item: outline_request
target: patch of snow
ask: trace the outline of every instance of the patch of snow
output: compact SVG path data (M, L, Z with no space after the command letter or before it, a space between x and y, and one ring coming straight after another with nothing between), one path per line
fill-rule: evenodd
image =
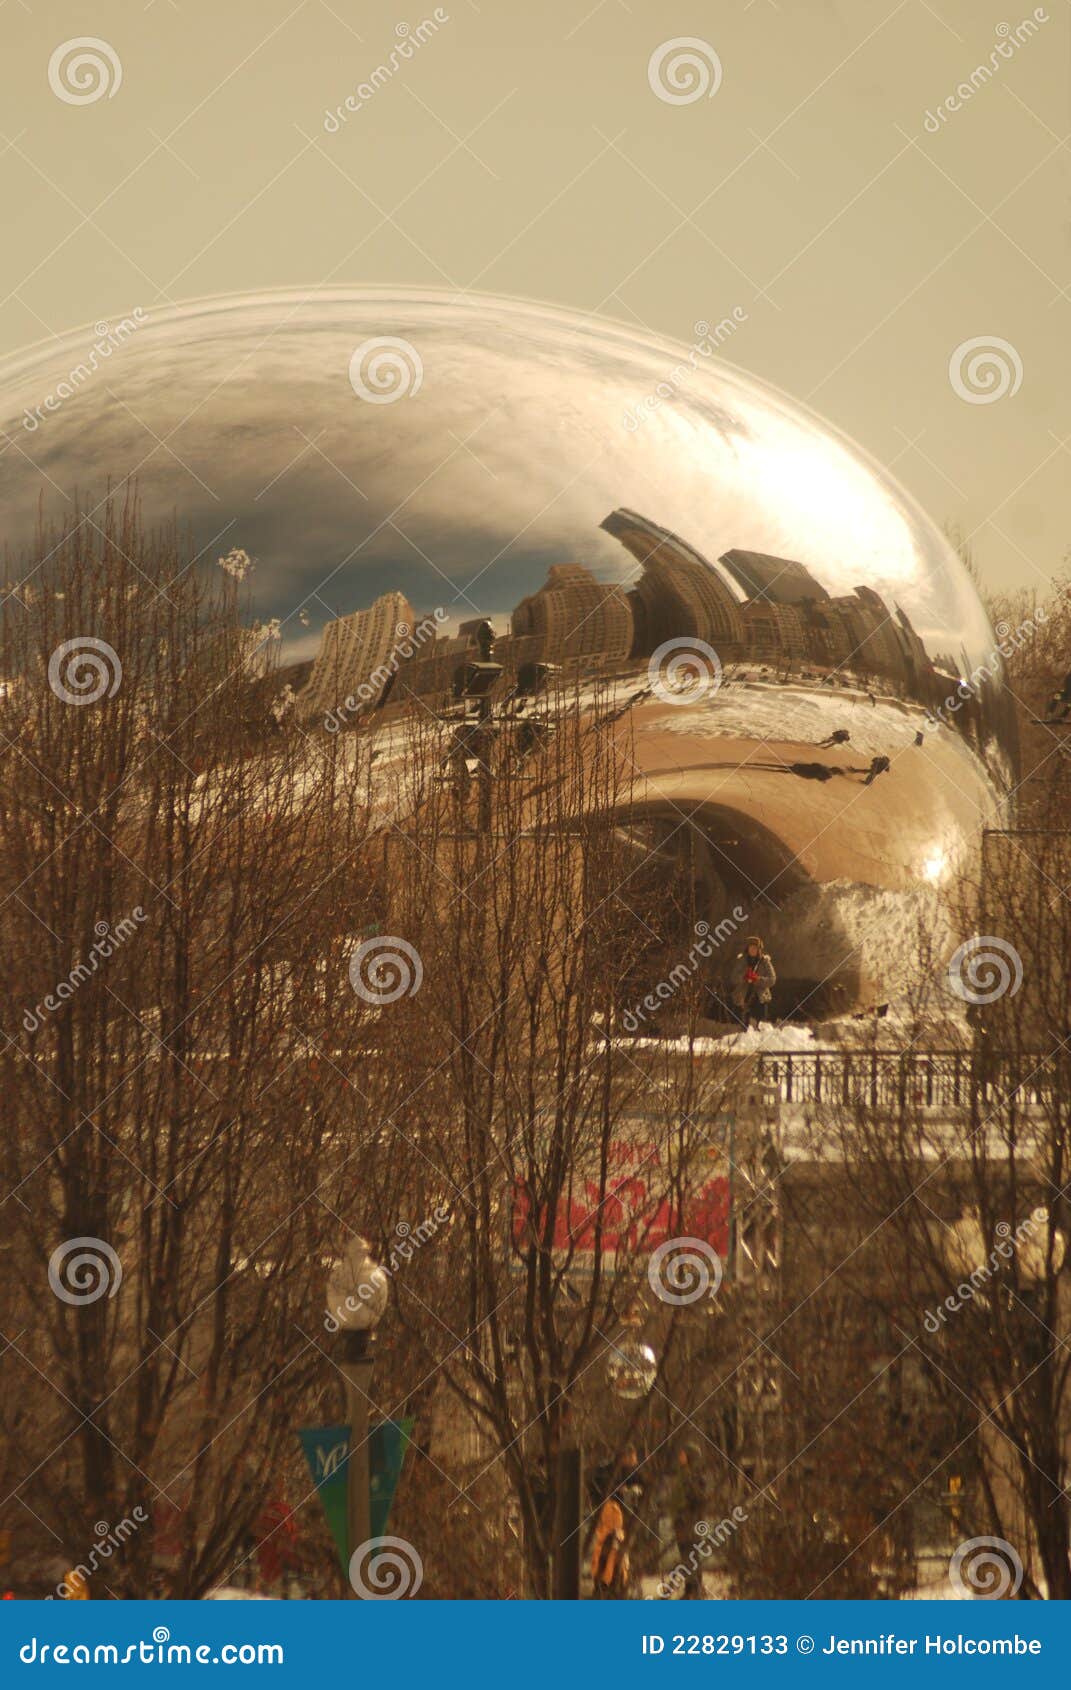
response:
M849 744L830 748L833 759L856 756L869 761L874 755L890 755L913 744L916 734L924 729L927 713L920 707L884 697L872 704L865 692L816 687L728 681L701 706L673 706L649 725L653 728L699 737L718 736L789 742L813 750L840 728L849 731Z
M776 1023L768 1022L745 1030L741 1028L721 1038L707 1041L714 1050L721 1049L746 1054L762 1051L804 1051L808 1052L835 1047L821 1044L816 1040L814 1028L804 1023L794 1022Z
M922 885L907 891L897 891L844 880L807 885L785 899L780 908L764 914L764 938L779 972L821 981L858 972L866 982L864 998L872 1002L900 999L917 980L921 947L924 936L936 951L955 949L938 893Z

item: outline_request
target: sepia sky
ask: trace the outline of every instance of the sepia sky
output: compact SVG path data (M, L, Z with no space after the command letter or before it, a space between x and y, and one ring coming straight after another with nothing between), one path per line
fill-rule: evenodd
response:
M966 531L987 584L1038 585L1060 565L1071 542L1071 269L1068 262L1069 0L1016 10L993 0L733 0L721 6L626 1L449 0L418 46L413 37L436 7L295 0L124 0L10 0L0 13L4 97L0 133L0 188L6 223L0 267L0 354L87 325L213 293L371 282L523 296L611 316L691 344L698 324L736 317L723 355L813 406L893 470L933 517ZM111 92L83 101L65 77L63 45L86 35ZM672 41L692 37L710 96L673 79ZM343 105L405 39L414 44L353 112ZM984 64L966 99L955 93Z

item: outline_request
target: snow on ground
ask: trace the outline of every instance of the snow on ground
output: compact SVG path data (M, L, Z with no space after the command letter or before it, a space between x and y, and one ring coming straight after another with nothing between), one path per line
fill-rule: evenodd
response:
M835 1044L818 1040L814 1027L796 1022L768 1023L747 1029L740 1028L721 1038L702 1041L713 1051L721 1049L746 1054L768 1051L814 1052L821 1049L835 1049Z
M736 1026L717 1036L700 1035L691 1040L685 1036L657 1039L653 1038L629 1040L626 1047L659 1050L690 1051L699 1056L729 1053L743 1056L765 1052L775 1053L798 1052L812 1054L843 1049L846 1041L868 1046L873 1034L873 1021L861 1022L853 1020L814 1026L798 1022L770 1022L748 1029ZM838 1036L842 1028L845 1037Z
M876 755L893 755L913 744L917 732L938 733L945 746L953 746L977 776L981 765L959 731L945 727L926 730L927 713L920 705L884 695L870 695L860 688L834 688L798 681L782 685L772 680L738 680L730 669L717 693L691 701L686 692L656 715L658 699L640 701L644 732L669 732L687 737L768 740L816 751L838 729L848 729L849 744L830 749L831 761L868 761ZM525 713L533 719L551 718L571 709L612 708L623 704L647 684L647 670L588 683L569 696L547 693L522 701ZM380 798L391 771L398 776L430 725L419 717L400 716L381 724L369 720L376 760L367 797L373 802Z
M673 705L650 726L687 735L741 737L794 742L813 748L840 728L850 733L849 746L835 749L839 755L857 753L865 757L892 753L912 743L927 719L923 707L882 696L873 704L864 691L793 684L727 680L716 693L702 703L689 706L683 693L681 705Z
M870 693L855 689L833 689L817 684L727 680L713 696L689 704L685 693L680 704L670 706L663 715L645 720L645 728L694 737L750 738L802 747L819 754L806 760L822 761L821 750L829 751L830 761L868 761L877 754L893 757L913 744L919 732L955 753L973 778L991 779L983 764L958 728L942 724L929 729L927 712L921 705L880 694L872 703ZM851 735L847 745L820 748L821 742L843 728Z
M704 1034L690 1041L686 1036L628 1039L627 1048L690 1050L699 1056L730 1052L741 1054L776 1053L814 1054L876 1049L890 1051L969 1048L973 1033L966 1017L966 1006L949 994L947 1014L943 1004L920 1025L905 1003L891 1003L885 1016L854 1014L821 1022L771 1021L746 1029L726 1026L724 1033Z
M808 960L807 977L822 981L859 972L869 981L881 981L880 996L883 1002L900 997L917 980L920 954L926 942L935 954L950 954L955 947L937 890L921 885L906 891L894 891L844 879L809 885L783 899L779 908L764 912L764 938L776 965L779 952Z

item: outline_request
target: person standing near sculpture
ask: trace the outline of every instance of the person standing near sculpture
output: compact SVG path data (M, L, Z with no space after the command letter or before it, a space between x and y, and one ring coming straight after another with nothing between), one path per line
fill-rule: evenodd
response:
M768 1018L773 987L776 983L776 971L760 936L752 935L746 940L744 948L734 960L730 977L732 1002L743 1025L748 1028L752 1022L761 1023Z

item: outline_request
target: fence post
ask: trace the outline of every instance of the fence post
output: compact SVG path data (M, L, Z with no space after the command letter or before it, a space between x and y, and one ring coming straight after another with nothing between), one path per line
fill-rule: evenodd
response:
M870 1106L873 1110L878 1107L878 1060L876 1051L871 1051Z

